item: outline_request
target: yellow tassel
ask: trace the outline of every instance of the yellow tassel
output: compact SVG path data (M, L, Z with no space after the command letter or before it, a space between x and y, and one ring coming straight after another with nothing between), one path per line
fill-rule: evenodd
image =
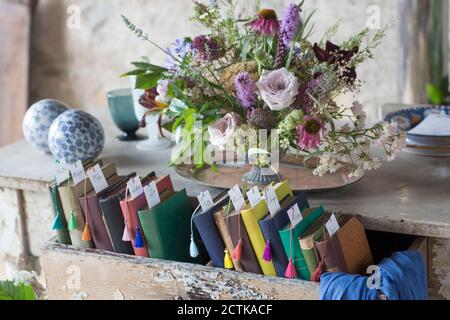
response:
M234 268L232 260L228 250L225 250L224 264L225 268L225 269L230 270Z
M91 241L92 239L89 227L87 223L86 223L83 233L82 237L82 241Z

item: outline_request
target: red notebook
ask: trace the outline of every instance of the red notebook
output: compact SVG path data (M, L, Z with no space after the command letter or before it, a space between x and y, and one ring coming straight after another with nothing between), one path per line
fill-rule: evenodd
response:
M96 249L110 251L114 252L114 250L110 236L104 222L101 208L99 202L100 200L123 192L126 188L126 184L128 180L136 174L132 174L126 177L120 176L115 176L108 180L109 186L108 188L98 194L92 191L90 193L79 198L80 205L83 210L84 216L88 223L93 242Z
M148 206L145 194L143 194L136 199L132 199L127 195L126 199L122 200L120 204L124 218L132 239L132 243L134 251L136 256L145 257L149 257L147 245L145 243L143 248L136 248L134 242L136 235L136 229L139 222L138 212L145 209ZM165 176L167 177L160 178L156 180L156 185L159 193L161 194L167 191L174 192L173 185L170 176ZM153 181L152 179L143 184L144 186L149 184Z

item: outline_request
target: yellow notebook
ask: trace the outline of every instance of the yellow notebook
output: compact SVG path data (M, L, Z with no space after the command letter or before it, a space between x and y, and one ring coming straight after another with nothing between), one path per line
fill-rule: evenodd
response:
M277 277L277 274L275 268L272 262L268 262L263 259L264 253L266 246L266 241L260 228L259 221L265 218L269 214L269 209L264 199L254 208L252 208L247 204L241 212L242 218L254 250L264 275ZM292 195L292 192L288 182L282 182L274 186L275 192L279 201L281 201L285 198Z

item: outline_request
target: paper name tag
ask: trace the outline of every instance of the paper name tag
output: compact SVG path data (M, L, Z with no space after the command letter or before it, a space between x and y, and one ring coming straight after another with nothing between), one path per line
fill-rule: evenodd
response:
M233 187L228 193L233 204L234 208L236 211L240 211L245 205L245 200L241 191L238 185L237 185Z
M55 173L56 181L58 185L67 180L68 180L69 176L69 171L66 164L57 162L56 164L55 162Z
M340 227L336 218L335 214L333 214L330 219L326 224L326 227L328 232L331 238L338 230L339 232Z
M136 176L136 177L130 180L127 184L128 189L132 199L136 199L137 198L142 194L144 193L144 188L143 188L141 180L139 176Z
M214 206L214 202L209 191L207 189L207 191L200 193L197 198L198 198L200 204L202 209L204 212L210 209Z
M85 171L83 165L81 161L77 161L76 163L71 166L70 167L69 169L75 186L82 182L86 179L86 176Z
M295 228L303 219L303 217L300 209L297 203L293 207L288 210L288 215L290 219L292 227L293 228Z
M149 209L151 209L157 205L161 203L161 201L157 187L155 181L154 181L148 185L144 187L144 191Z
M269 211L272 217L274 217L281 209L281 207L278 199L276 195L275 191L272 187L268 187L264 192L267 205L269 209Z
M249 201L252 208L255 208L260 202L263 198L257 186L254 187L247 192L247 196Z
M100 167L100 165L96 165L96 166L88 170L87 174L93 186L96 193L99 193L108 188L108 184L106 179Z

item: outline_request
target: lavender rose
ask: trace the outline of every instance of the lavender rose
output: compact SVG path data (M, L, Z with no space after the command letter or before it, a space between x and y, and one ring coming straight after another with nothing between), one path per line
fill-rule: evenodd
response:
M210 139L210 143L214 146L222 148L229 142L230 142L233 136L235 131L237 128L240 121L240 116L234 113L228 113L224 118L220 119L213 124L208 128Z
M294 103L299 91L298 79L285 68L273 71L264 71L259 82L256 85L262 98L272 111L280 111L289 107Z

